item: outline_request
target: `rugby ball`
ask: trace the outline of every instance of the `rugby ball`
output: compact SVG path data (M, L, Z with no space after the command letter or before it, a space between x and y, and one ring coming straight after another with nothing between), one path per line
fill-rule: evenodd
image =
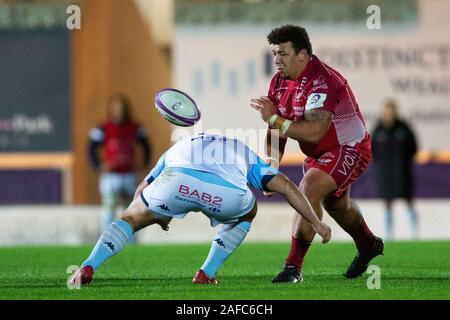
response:
M166 88L157 92L154 99L154 104L157 110L166 120L175 125L186 127L195 125L199 121L201 114L197 105L193 99L185 93L179 90L171 88Z

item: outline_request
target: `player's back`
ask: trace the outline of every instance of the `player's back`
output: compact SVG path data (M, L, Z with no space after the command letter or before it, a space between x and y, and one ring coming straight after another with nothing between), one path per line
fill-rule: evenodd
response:
M156 165L144 180L149 184L142 192L141 197L148 208L158 214L181 218L191 211L200 211L210 218L212 226L222 223L230 223L235 222L242 216L250 212L254 207L256 199L249 186L261 190L268 191L267 186L273 176L278 175L278 170L270 166L239 140L217 135L199 134L180 141L173 146L161 157Z
M203 133L181 140L168 150L165 157L165 163L166 167L181 167L206 172L214 173L226 181L241 189L246 189L248 180L247 177L250 165L256 163L258 159L257 155L238 139L230 138L224 136L207 134Z

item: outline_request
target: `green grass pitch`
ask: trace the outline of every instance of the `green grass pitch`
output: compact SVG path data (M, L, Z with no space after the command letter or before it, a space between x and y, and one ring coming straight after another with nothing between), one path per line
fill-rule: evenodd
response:
M66 268L70 265L79 264L90 254L91 246L0 248L0 299L169 299L173 300L194 299L270 299L450 299L450 242L436 241L432 242L386 242L385 255L376 258L370 263L381 267L381 288L369 290L366 284L369 273L357 279L347 280L342 275L355 255L354 245L350 243L313 244L305 260L304 273L304 282L300 284L271 284L271 278L278 272L288 250L288 243L244 243L226 262L219 271L218 278L221 282L218 286L192 285L191 280L208 253L209 245L130 245L119 254L106 261L97 271L91 284L78 290L69 290L66 286L67 277Z

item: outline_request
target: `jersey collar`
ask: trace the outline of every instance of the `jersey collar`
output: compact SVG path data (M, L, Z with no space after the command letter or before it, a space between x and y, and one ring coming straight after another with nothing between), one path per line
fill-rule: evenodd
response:
M316 65L318 60L317 56L313 55L312 55L305 68L298 77L295 81L297 82L301 82L303 77L307 76L310 72L311 69Z

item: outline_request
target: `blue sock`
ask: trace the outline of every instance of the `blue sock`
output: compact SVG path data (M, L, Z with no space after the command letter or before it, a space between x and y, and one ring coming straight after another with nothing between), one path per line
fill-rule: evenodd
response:
M387 239L392 239L393 237L393 217L392 210L386 210L385 213L385 219L386 235Z
M250 229L251 223L247 221L228 225L224 225L213 240L208 256L201 268L209 278L213 278L219 268L224 262L239 245L243 241Z
M131 226L126 221L122 220L117 220L109 225L100 237L90 255L83 263L81 266L82 267L89 265L93 267L95 271L105 260L121 251L130 238L133 234L133 230Z
M417 239L419 234L418 225L418 221L417 212L414 208L410 207L408 209L408 214L410 218L412 229L413 237Z

